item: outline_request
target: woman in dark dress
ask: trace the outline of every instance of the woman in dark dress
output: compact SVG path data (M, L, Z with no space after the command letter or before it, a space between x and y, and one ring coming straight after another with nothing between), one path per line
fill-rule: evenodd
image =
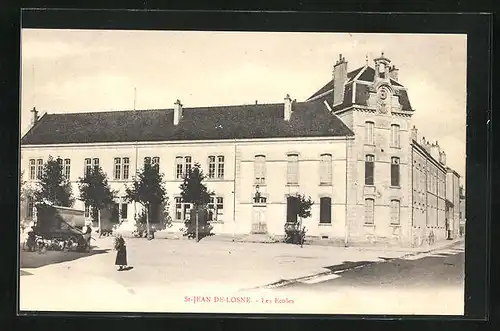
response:
M127 258L126 245L122 235L119 235L115 240L115 249L117 250L117 254L115 262L115 265L119 266L118 272L124 269L128 264L127 263Z

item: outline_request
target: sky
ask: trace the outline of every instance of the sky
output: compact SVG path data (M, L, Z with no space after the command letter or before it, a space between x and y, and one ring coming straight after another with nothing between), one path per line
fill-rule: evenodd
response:
M21 38L21 134L26 133L30 125L32 108L36 107L40 114L124 110L139 109L172 108L175 100L180 99L185 107L243 104L283 102L286 93L298 101L303 101L332 79L332 68L340 53L346 58L349 71L365 65L367 56L370 65L383 52L399 70L399 82L407 87L412 106L415 110L412 123L418 128L419 137L425 136L430 141L437 141L446 152L448 165L465 177L466 105L466 35L420 34L364 34L330 33L152 31L70 30L23 29Z

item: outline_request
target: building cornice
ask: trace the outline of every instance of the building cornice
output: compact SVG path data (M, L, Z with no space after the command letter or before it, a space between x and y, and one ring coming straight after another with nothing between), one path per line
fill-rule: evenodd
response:
M340 140L338 141L347 140L353 140L355 136L326 136L322 137L297 137L275 138L236 139L204 140L194 140L172 141L155 141L123 142L113 142L91 143L76 143L54 144L21 145L21 149L36 149L43 148L66 147L118 147L133 147L142 146L165 145L194 145L217 144L225 144L230 145L235 144L271 143L284 142L298 142L321 141Z

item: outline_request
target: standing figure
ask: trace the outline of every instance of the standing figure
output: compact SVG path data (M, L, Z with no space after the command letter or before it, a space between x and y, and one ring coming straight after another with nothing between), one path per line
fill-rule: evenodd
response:
M117 254L115 262L115 265L119 266L119 267L118 271L122 271L128 264L127 263L127 256L125 240L123 239L122 235L118 235L115 240L115 250L117 250Z

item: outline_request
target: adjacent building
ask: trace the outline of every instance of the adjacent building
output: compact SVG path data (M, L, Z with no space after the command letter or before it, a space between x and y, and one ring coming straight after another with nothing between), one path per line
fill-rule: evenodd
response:
M207 175L206 185L214 194L209 205L215 234L237 234L264 233L277 236L284 235L284 222L296 219L294 206L296 193L304 194L314 201L311 218L304 220L308 235L326 240L353 243L388 242L406 246L416 246L458 236L459 231L459 175L446 165L446 155L439 145L418 137L417 130L411 123L413 112L407 90L399 81L397 68L382 54L371 67L367 64L350 72L342 55L334 65L332 79L305 101L295 101L288 94L282 103L186 108L178 99L170 109L136 110L90 113L46 114L39 118L37 110L33 109L33 126L21 141L21 167L28 182L34 186L49 155L61 159L64 175L73 185L73 192L78 193L77 181L90 167L99 166L107 173L110 185L118 192L116 205L122 229L133 229L140 207L125 200L125 186L145 163L155 164L164 175L169 199L168 209L174 225L165 231L179 231L192 206L181 201L179 187L183 176L195 163L199 163ZM78 200L75 207L91 211Z

